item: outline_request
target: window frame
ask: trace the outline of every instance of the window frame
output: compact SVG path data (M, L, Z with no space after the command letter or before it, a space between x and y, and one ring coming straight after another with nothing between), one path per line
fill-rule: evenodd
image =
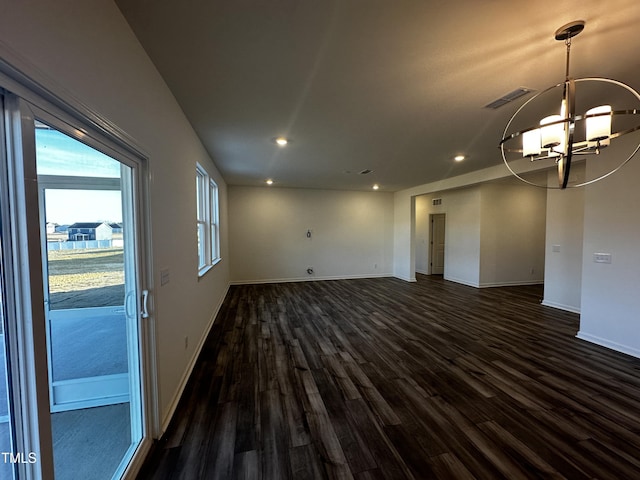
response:
M219 213L218 190L217 184L201 164L196 162L196 223L198 260L197 264L198 276L201 277L205 274L215 265L221 260L219 241Z

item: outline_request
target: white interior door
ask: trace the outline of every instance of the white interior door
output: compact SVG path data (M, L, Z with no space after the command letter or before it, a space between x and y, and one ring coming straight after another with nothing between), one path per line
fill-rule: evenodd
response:
M430 270L431 274L438 275L444 274L445 256L445 229L446 219L445 214L431 214L431 239L430 244L431 248L430 261Z

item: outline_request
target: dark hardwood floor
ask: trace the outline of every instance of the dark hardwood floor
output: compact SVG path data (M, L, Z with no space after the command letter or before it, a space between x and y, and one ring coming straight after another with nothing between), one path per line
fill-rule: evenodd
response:
M640 479L640 361L576 339L579 316L539 305L543 289L538 286L477 289L421 275L417 284L389 278L240 286L232 287L215 323L167 433L147 460L140 479L313 479L336 478L375 479L494 479L561 478Z

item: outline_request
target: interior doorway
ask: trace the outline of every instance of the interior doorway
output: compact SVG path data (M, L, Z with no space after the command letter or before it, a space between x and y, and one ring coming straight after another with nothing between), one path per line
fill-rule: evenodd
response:
M434 275L444 275L445 265L445 236L446 214L442 213L443 214L430 214L430 235L429 269L429 274Z

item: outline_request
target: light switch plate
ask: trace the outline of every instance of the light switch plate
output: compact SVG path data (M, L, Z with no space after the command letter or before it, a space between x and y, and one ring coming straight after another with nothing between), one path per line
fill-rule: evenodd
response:
M593 261L596 263L612 264L612 258L611 253L594 253L593 256Z
M163 286L169 283L170 279L170 270L167 268L160 270L160 282L161 286Z

